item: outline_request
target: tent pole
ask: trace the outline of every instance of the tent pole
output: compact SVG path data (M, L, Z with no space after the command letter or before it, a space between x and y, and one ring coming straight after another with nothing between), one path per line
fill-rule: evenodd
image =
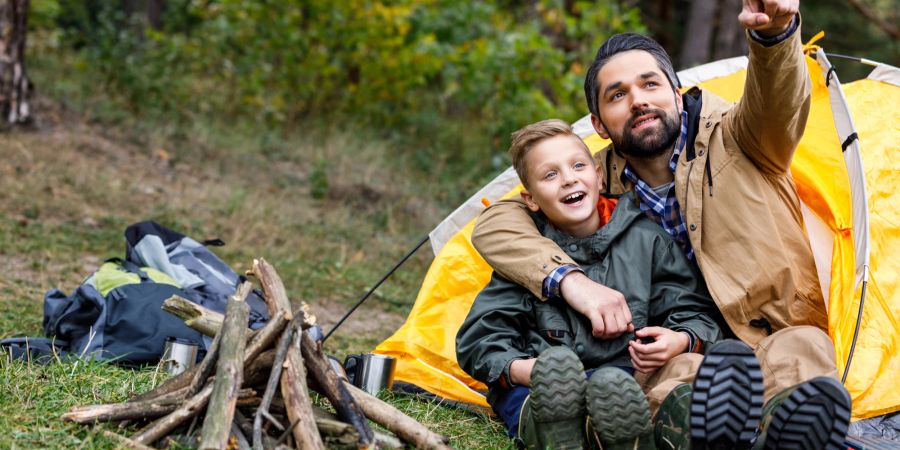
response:
M843 375L841 380L842 384L845 382L848 375L860 328L862 318L864 302L868 280L863 280L862 285L860 303L858 313L855 329Z
M325 336L322 340L323 344L335 331L373 292L420 248L429 240L429 235L427 235L421 239L419 243L402 258L371 288L355 303L351 308L333 327Z

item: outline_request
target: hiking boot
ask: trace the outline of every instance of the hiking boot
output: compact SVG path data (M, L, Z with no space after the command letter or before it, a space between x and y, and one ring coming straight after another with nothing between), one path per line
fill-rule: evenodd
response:
M649 406L645 395L633 377L621 369L608 367L597 369L592 375L588 383L586 396L588 412L593 429L597 434L604 450L646 449L651 450L656 448L653 442L653 435L650 419Z
M691 448L695 450L706 449L748 449L755 434L759 423L763 402L763 379L758 360L750 347L738 340L726 340L712 345L701 363L694 381L690 413Z
M681 384L672 390L661 404L653 422L654 426L654 436L657 449L672 450L687 450L691 448L690 420L690 411L692 392L692 386L688 384Z
M547 449L582 450L586 445L585 428L585 387L586 383L583 365L571 349L564 347L551 347L540 354L532 370L530 394L523 405L520 421L519 435L529 449Z
M789 388L777 394L767 403L763 412L759 438L753 448L771 450L777 449L835 450L848 448L844 443L849 425L851 410L851 400L849 394L841 383L833 378L820 376Z

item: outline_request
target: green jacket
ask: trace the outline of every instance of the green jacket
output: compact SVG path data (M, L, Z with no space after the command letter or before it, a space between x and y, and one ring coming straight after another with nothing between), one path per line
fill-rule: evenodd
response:
M550 225L542 214L535 215L535 221L542 234L556 242L584 271L587 276L623 294L631 311L635 328L661 326L675 330L687 330L708 344L720 340L719 313L696 269L669 235L640 210L633 192L621 196L608 223L591 236L583 238L567 236ZM488 401L492 404L499 394L499 381L513 360L536 357L545 349L555 345L566 345L574 350L587 369L608 365L631 367L628 342L636 338L632 332L610 340L594 339L588 319L573 310L562 300L540 301L526 289L505 279L494 273L490 282L478 295L457 335L456 345L458 362L464 371L490 387Z

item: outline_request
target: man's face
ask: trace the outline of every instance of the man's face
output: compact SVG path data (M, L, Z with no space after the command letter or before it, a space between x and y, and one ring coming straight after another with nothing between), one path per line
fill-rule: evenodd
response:
M600 117L592 116L592 122L599 135L612 141L615 149L625 155L644 158L657 156L671 149L680 131L680 113L682 106L681 96L676 93L651 54L639 49L618 54L608 61L597 74L599 83L598 106Z
M599 227L599 216L596 210L602 179L592 157L578 137L567 135L560 135L543 140L529 150L525 156L527 177L529 186L527 190L523 190L521 194L527 205L532 211L542 211L554 225L568 234L578 237L587 236L594 233Z

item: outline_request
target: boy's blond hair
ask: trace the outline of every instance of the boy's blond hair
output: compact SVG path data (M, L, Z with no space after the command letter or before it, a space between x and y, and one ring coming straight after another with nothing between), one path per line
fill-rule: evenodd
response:
M512 159L512 164L523 185L527 188L529 184L527 177L526 155L534 146L547 139L562 135L575 137L590 157L590 151L580 138L575 134L572 128L567 122L557 119L548 119L528 125L512 133L512 141L511 146L508 151Z

